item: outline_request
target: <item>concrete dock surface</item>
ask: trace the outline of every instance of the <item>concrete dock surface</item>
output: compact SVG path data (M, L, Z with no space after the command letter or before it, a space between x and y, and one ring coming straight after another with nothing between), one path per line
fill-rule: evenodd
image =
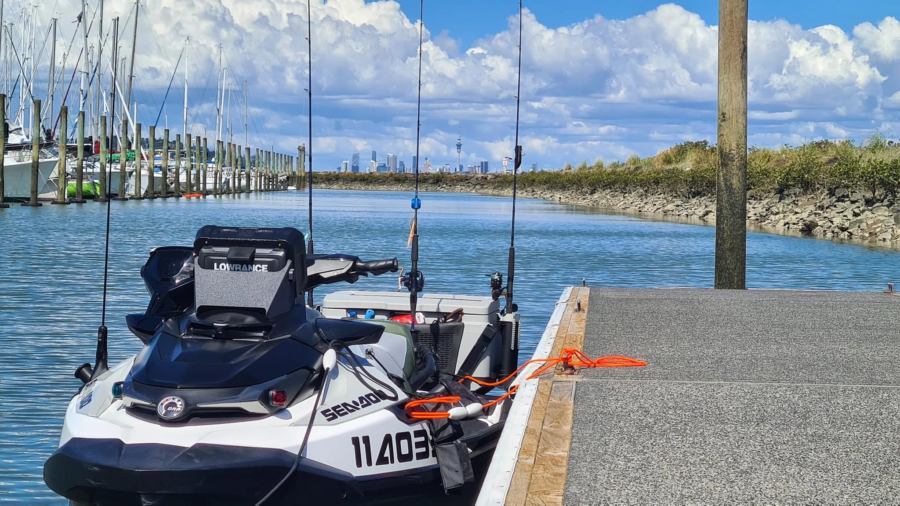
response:
M505 490L505 504L717 504L754 503L897 504L900 493L900 297L881 293L790 291L717 291L701 289L641 289L573 288L557 326L549 357L557 356L563 347L581 348L589 357L620 355L647 361L644 368L582 369L573 375L549 374L539 381L520 444L501 441L497 454L500 459L516 448L515 469L505 483L500 473L490 473L486 486ZM479 504L491 504L483 489Z

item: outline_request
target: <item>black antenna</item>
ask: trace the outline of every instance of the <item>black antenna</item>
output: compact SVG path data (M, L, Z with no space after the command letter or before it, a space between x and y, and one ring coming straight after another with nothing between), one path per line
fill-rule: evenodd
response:
M311 51L311 0L307 0L308 20L308 32L307 36L308 46L308 95L309 105L308 109L309 133L307 155L309 159L308 174L308 224L309 230L308 251L308 255L312 256L314 252L313 229L313 195L312 130L313 121L312 110L312 80L311 76L312 72ZM308 306L312 307L314 303L313 291L311 288L308 292Z
M512 211L511 240L509 252L508 267L508 280L506 294L506 304L505 311L507 314L516 312L517 308L513 302L513 291L515 267L515 225L516 209L517 187L517 173L522 161L522 148L519 143L520 102L521 86L522 36L522 0L519 0L519 33L518 56L518 76L516 100L516 122L515 145L514 176Z
M418 241L419 237L418 220L418 211L422 205L419 196L419 162L420 154L419 150L421 122L420 118L421 112L422 64L422 54L424 23L424 0L420 0L420 28L419 55L417 113L417 124L416 155L414 167L415 173L415 195L411 204L414 211L413 226L413 235L411 255L410 290L411 322L411 330L415 339L415 329L419 275L418 268Z
M95 366L91 378L97 377L108 370L108 349L107 344L108 330L105 325L108 287L108 274L111 212L112 202L110 198L107 204L104 270L101 323L98 332ZM118 53L118 38L119 18L115 18L113 24L113 70L111 84L111 95L110 108L111 124L115 126L115 109ZM110 197L112 178L108 176L107 181L106 197ZM124 164L124 151L120 157L120 163Z

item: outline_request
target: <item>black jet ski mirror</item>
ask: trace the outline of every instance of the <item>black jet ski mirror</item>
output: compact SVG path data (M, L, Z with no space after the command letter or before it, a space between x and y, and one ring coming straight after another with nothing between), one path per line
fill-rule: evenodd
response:
M358 257L338 254L332 255L318 254L307 256L307 291L322 285L342 282L355 283L360 276L366 276L370 274L376 276L390 272L398 272L399 264L396 258L363 262Z
M330 344L340 344L345 346L362 345L372 345L378 343L385 329L383 326L367 323L348 320L339 320L322 318L316 320L315 323L317 333L322 340Z
M145 344L149 343L165 319L159 316L150 316L143 314L130 314L126 316L126 323L130 331L136 336Z

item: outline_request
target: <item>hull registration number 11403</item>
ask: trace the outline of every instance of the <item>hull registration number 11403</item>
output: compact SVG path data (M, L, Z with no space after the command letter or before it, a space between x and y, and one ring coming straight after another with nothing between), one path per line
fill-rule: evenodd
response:
M392 465L396 463L405 463L415 461L425 460L435 456L435 449L429 433L423 429L410 432L399 432L392 434L385 434L380 442L376 440L373 446L370 436L352 437L351 442L354 448L356 468Z

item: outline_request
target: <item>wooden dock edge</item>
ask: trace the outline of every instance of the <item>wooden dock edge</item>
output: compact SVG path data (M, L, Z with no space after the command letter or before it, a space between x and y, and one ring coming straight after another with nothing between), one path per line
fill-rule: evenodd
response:
M477 506L512 504L526 504L561 503L566 477L573 411L574 382L554 382L553 377L524 382L519 388L476 502ZM558 356L563 347L581 347L589 289L568 287L564 290L548 323L532 358L537 359ZM523 370L519 377L524 379L542 365L532 364Z

